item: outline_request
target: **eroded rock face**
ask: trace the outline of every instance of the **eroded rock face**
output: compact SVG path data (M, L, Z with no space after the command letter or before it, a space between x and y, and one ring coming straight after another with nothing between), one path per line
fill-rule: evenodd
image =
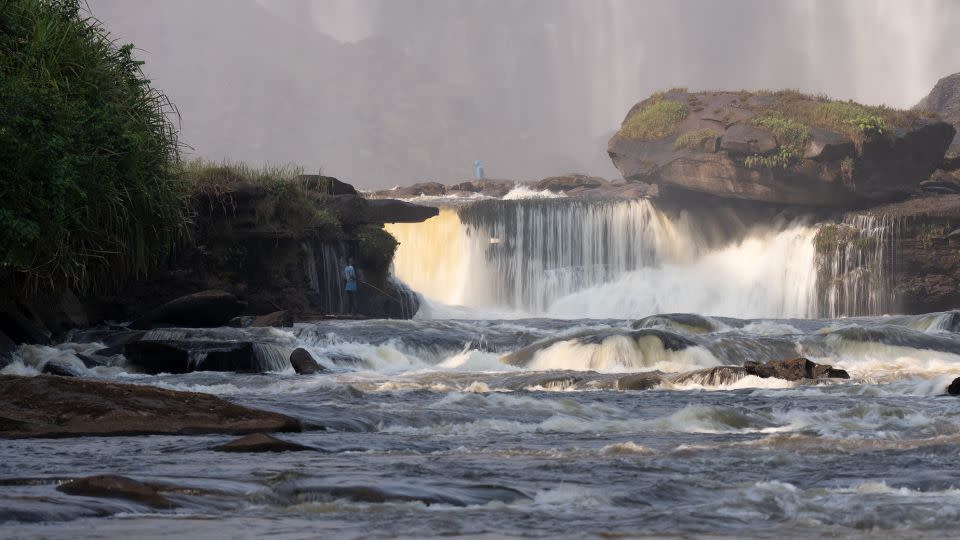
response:
M794 93L758 94L725 92L697 93L675 90L637 104L624 122L624 127L609 140L608 153L624 178L723 197L811 207L855 208L904 199L939 167L956 130L946 122L917 113L901 112L890 116L902 125L885 125L880 135L866 127L852 135L847 122L837 122L842 132L814 124L829 113L851 116L853 121L876 112L854 104L829 102ZM655 103L669 103L667 119L657 118L636 128L637 119ZM768 118L798 109L806 112L791 124L764 122Z
M178 374L197 371L260 372L259 365L254 347L252 342L219 341L211 340L164 340L142 339L124 345L124 355L132 365L149 374L169 373Z
M291 314L286 310L280 310L268 314L255 317L245 326L260 327L293 327L293 320Z
M393 199L368 199L367 204L367 213L369 221L379 223L419 223L439 214L439 210L437 208L415 204L409 202Z
M169 509L178 506L161 494L157 486L137 481L126 477L114 475L99 475L71 480L57 487L58 491L72 495L98 497L116 498L130 500L156 508Z
M168 390L147 386L49 376L24 377L0 376L0 438L40 438L86 436L112 436L162 434L173 435L215 433L243 434L256 432L301 431L300 423L297 419L277 413L256 410L230 403L212 395Z
M939 80L929 94L917 104L915 108L935 113L940 117L960 129L960 73L955 73Z

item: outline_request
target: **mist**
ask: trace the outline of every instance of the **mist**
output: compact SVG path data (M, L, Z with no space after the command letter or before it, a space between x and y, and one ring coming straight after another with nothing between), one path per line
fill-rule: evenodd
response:
M940 77L960 70L952 30L960 19L960 3L947 0L782 2L762 0L705 1L449 0L163 0L89 0L90 9L120 41L135 43L148 75L177 104L187 157L303 166L307 171L322 171L363 187L384 187L428 180L448 182L471 177L473 160L481 159L488 177L526 180L572 172L618 177L606 154L606 143L632 104L659 89L682 86L694 89L791 88L874 104L908 107L920 100Z

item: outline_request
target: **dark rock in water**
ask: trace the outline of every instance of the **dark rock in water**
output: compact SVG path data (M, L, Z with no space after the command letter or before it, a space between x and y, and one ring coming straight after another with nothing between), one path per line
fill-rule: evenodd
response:
M47 361L43 366L41 373L62 377L82 377L84 374L72 366L54 361Z
M257 372L262 371L252 342L173 340L150 340L144 339L124 345L124 354L130 363L150 374L167 373L179 374L195 371L214 371Z
M439 214L439 209L394 199L369 199L367 203L367 214L370 221L377 223L416 223L424 221Z
M251 326L253 321L258 317L246 315L248 316L240 316L232 318L225 326L236 328L246 328Z
M617 390L648 390L660 386L664 379L658 372L650 372L648 373L640 373L623 376L617 379Z
M233 294L218 290L208 290L177 298L149 312L133 323L131 327L139 329L147 329L163 325L193 328L202 328L223 326L242 311L245 306Z
M280 452L290 452L315 450L314 448L289 441L285 441L263 433L253 433L214 448L214 450L224 452L251 453Z
M398 187L394 189L377 191L374 195L379 197L400 198L412 198L422 196L443 196L446 192L446 188L441 182L420 182L409 186Z
M677 313L675 314L661 314L646 317L632 323L631 327L635 329L649 328L659 326L667 326L683 330L692 333L709 333L717 330L718 326L715 322L701 315L685 313Z
M737 366L719 366L711 368L682 373L674 377L673 381L675 384L694 383L706 386L721 386L731 384L736 382L751 374L746 368Z
M325 371L323 367L319 365L309 352L302 348L297 348L290 354L290 362L297 374L312 374Z
M72 495L126 499L141 503L156 508L168 509L178 506L161 494L156 486L144 483L121 476L111 475L99 475L69 481L57 487L58 491Z
M849 379L849 375L845 370L834 368L830 365L817 364L805 358L796 358L787 360L770 361L764 364L753 362L745 362L743 367L747 374L753 375L763 378L773 377L793 381L804 379L811 379L834 378Z
M947 394L956 396L960 394L960 376L951 382L947 389Z
M24 377L0 376L0 438L42 438L88 436L122 436L156 434L174 435L216 433L245 434L254 432L301 431L300 422L294 418L273 412L261 411L230 403L212 395L168 390L148 386L49 376Z
M83 362L84 366L88 369L98 367L109 366L114 364L112 357L95 354L89 355L78 353L74 355Z
M293 327L293 319L290 313L285 310L280 310L268 314L255 317L251 320L248 326L255 327Z
M500 198L505 195L517 185L516 180L494 179L476 180L466 181L452 185L447 188L447 193L455 192L472 193L478 193L485 196Z
M308 500L312 501L321 500L328 501L343 499L354 502L373 503L400 502L420 502L426 505L443 504L458 507L480 505L495 501L510 502L529 497L522 492L509 487L488 484L468 485L445 484L441 485L428 485L393 484L389 482L381 482L376 485L312 485L307 483L282 486L277 490L281 497L295 501Z

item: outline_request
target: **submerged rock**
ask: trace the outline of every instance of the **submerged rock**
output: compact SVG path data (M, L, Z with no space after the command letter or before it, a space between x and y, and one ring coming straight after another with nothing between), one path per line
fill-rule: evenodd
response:
M42 373L62 377L80 377L84 375L76 368L67 364L55 361L47 361L43 366L41 370Z
M657 372L643 372L624 376L617 379L617 390L648 390L660 386L664 380L663 376Z
M114 475L99 475L69 481L57 487L58 491L72 495L96 497L127 499L153 507L167 509L174 508L178 506L161 494L157 486L137 481L126 477Z
M277 413L257 410L230 403L212 395L162 389L148 386L48 376L24 377L0 375L0 438L15 438L140 435L155 434L250 433L254 432L301 431L300 422L294 418Z
M816 379L831 378L850 379L849 374L844 370L835 368L831 365L817 364L805 358L796 358L787 360L770 361L764 364L753 362L745 362L743 368L747 374L765 378L773 377L790 381L795 381L805 379Z
M290 354L290 363L294 370L299 374L312 374L324 371L326 369L319 365L309 352L302 348L297 348Z
M947 389L947 394L956 396L960 395L960 376L951 382Z
M254 433L229 442L214 448L214 450L222 452L251 453L278 452L290 452L314 450L314 448L296 443L279 439L263 433Z
M245 305L232 294L219 290L208 290L177 298L147 313L132 323L131 327L139 329L147 329L159 326L175 326L193 328L204 328L222 326L241 313Z

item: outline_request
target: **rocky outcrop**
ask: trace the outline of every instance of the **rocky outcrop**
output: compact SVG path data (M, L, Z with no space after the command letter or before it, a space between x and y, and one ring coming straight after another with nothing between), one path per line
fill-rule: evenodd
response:
M222 452L243 453L289 452L306 451L315 450L314 448L296 443L279 439L275 437L262 433L254 433L229 442L223 445L217 446L214 450Z
M918 110L931 112L953 125L960 131L960 73L956 73L940 79L928 95L917 104L914 108Z
M230 403L212 395L163 389L147 386L47 376L26 377L0 376L0 437L7 438L143 435L148 434L181 435L186 434L219 433L243 434L256 432L301 431L299 420L281 414L257 410Z
M175 508L177 505L161 494L158 486L137 481L126 477L114 475L97 475L68 481L58 486L57 490L70 495L94 497L116 498L134 501L151 507L163 509Z
M624 178L722 197L801 206L856 208L905 198L937 169L956 131L949 123L914 112L898 111L830 101L793 92L761 93L708 92L692 93L679 89L654 96L632 107L619 132L610 139L607 151Z
M310 353L306 350L302 348L297 348L290 354L290 363L296 373L307 375L325 371L323 367L319 365Z
M221 290L208 290L183 296L170 301L150 311L132 323L131 327L137 329L148 329L160 326L175 326L197 328L202 328L222 326L241 313L245 306L235 295Z
M947 193L916 197L903 202L876 207L866 211L849 213L844 222L855 223L859 220L872 219L885 229L883 260L878 262L888 271L887 290L880 292L890 296L891 311L898 313L926 313L951 310L960 305L960 194ZM872 268L855 266L845 269L845 274L836 278L853 280L863 273L868 277L875 272ZM818 251L831 247L817 245ZM867 245L866 250L872 250L873 246ZM845 249L858 249L857 245Z
M951 382L947 389L947 393L950 395L956 396L960 395L960 376Z
M373 223L415 223L424 221L439 214L439 210L437 208L415 204L409 202L393 199L369 199L367 203L367 213L369 221Z
M466 195L477 194L488 197L499 198L504 196L511 190L519 184L516 180L494 179L483 179L481 180L471 180L458 183L448 186L446 190L446 195Z

